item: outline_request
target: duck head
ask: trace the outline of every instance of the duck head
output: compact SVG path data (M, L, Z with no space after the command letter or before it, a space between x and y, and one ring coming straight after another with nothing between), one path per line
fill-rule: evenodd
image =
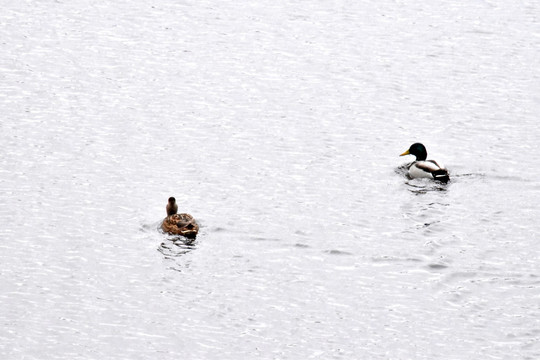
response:
M422 161L426 160L427 156L427 151L424 145L420 143L415 143L411 145L409 149L400 155L401 156L408 155L412 155L416 156L416 160L418 161Z
M167 215L170 216L176 214L178 210L178 205L177 207L176 201L174 197L170 197L168 200L168 203L166 207Z

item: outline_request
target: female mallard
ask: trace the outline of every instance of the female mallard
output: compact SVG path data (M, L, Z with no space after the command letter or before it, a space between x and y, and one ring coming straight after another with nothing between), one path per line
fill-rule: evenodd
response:
M445 182L449 182L449 175L447 169L441 164L433 160L427 160L427 152L425 146L420 143L413 143L409 149L399 156L410 155L415 155L417 160L408 166L408 173L411 178L430 178L438 181Z
M188 238L194 239L198 232L199 226L195 220L191 215L185 213L177 214L178 208L176 201L174 197L170 197L166 206L167 216L162 222L161 227L163 231L173 235L181 235Z

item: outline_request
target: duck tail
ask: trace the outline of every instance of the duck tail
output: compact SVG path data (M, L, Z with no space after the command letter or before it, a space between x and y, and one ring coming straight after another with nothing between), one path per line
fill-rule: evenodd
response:
M445 183L449 181L449 175L447 171L443 169L439 170L437 170L433 172L432 173L434 180L440 181Z

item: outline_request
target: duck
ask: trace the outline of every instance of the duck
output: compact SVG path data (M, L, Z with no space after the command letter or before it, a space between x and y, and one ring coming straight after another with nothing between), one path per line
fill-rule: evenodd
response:
M172 235L180 235L190 239L195 239L199 230L199 226L191 214L183 213L178 214L178 206L174 197L170 197L166 206L167 217L162 220L161 228L163 231Z
M414 143L404 152L399 156L413 155L417 158L413 163L408 166L408 173L410 178L430 178L445 183L449 181L449 174L447 169L440 163L434 160L427 160L427 151L425 147L422 143Z

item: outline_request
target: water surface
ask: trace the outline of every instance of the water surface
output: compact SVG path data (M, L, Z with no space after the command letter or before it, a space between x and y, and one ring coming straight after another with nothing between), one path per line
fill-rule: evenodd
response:
M399 1L249 3L120 1L107 5L84 0L72 2L29 2L5 4L0 19L0 122L1 306L0 354L3 359L179 359L334 359L534 359L540 357L540 282L537 210L540 197L538 141L540 10L536 2L491 1L407 4ZM408 160L397 156L418 140L426 145L430 156L448 165L453 180L445 186L406 178L399 167ZM181 210L195 215L202 229L195 243L164 235L157 230L169 196L176 196Z

